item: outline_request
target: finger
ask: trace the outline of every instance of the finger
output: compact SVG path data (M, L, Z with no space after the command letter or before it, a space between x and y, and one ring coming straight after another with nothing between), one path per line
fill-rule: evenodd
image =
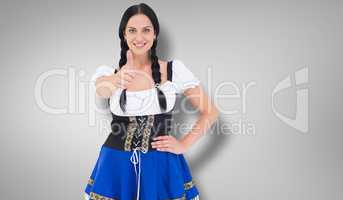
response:
M132 82L133 80L134 79L130 76L123 76L122 80L129 82Z
M125 89L125 86L122 84L118 83L117 86L118 87L124 89Z
M155 146L161 145L165 145L170 144L170 142L166 140L161 140L159 141L150 143L153 145L157 145Z
M133 79L132 78L128 78L126 77L121 79L124 83L125 84L129 84L133 82Z
M117 82L118 87L125 88L127 87L128 83L128 82L122 79Z
M153 148L169 148L172 146L169 144L161 144L157 145L152 145Z
M127 65L131 68L133 65L133 56L131 50L127 50Z
M158 151L171 152L172 150L173 149L167 148L157 148Z
M173 141L173 137L168 135L164 136L161 136L163 137L159 140L161 141L165 141L172 142Z
M119 83L125 85L129 83L129 81L127 80L122 78L122 79L119 80Z
M136 77L135 76L135 72L130 70L125 70L123 75L126 76L130 76L132 78Z
M155 140L166 140L170 138L170 136L166 135L164 136L158 136L152 139Z
M119 86L121 88L126 89L128 84L122 83L120 83Z

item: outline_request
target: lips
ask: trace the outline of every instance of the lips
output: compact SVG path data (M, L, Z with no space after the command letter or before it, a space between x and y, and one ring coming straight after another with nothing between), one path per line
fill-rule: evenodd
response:
M142 43L134 43L134 46L138 48L141 48L145 46L146 44L146 42Z

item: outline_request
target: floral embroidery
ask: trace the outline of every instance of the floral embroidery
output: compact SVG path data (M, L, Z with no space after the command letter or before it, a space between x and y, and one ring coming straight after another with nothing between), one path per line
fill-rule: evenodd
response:
M192 181L190 181L184 184L184 189L187 190L191 189L194 185L194 182Z
M117 200L112 198L106 197L105 197L96 193L92 192L90 194L91 198L89 199L94 200ZM191 189L195 185L193 181L190 181L184 184L184 189L187 190ZM172 200L186 200L186 196L184 193L183 196L179 198L173 199L169 199ZM94 180L93 179L89 179L88 184L92 186L93 186L94 182ZM199 195L197 195L197 196L191 199L192 200L199 200Z
M148 151L149 145L149 138L151 133L151 129L153 125L154 121L154 115L149 115L147 121L147 125L144 130L143 133L142 143L142 147L141 147L143 151Z
M149 138L151 134L151 128L153 127L154 119L154 115L149 115L147 116L137 116L137 120L135 116L129 116L130 123L128 124L127 133L124 146L124 150L126 151L130 151L134 148L140 148L144 151L148 151L149 145Z
M94 180L93 179L89 179L88 181L88 185L92 186L94 184Z
M128 124L127 131L127 135L125 141L124 147L125 151L130 151L131 149L132 140L135 132L138 126L138 124L135 116L131 116L129 117L130 123Z
M91 192L90 195L90 199L93 200L116 200L116 199L103 196L93 192Z

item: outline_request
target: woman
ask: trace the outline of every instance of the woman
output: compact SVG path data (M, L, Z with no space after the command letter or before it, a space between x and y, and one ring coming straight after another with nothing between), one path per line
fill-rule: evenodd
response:
M159 32L159 22L154 12L147 4L140 4L129 7L125 12L122 17L119 29L119 36L121 40L121 56L118 69L112 69L107 67L98 68L96 73L93 77L96 87L96 95L102 98L109 98L111 112L113 119L111 125L112 130L102 147L97 161L85 190L85 199L120 200L130 200L135 199L140 200L199 199L199 193L192 179L190 171L183 155L210 127L217 118L218 112L214 105L212 105L200 85L199 81L187 67L180 60L165 61L159 60L156 54L157 39ZM200 111L201 115L190 132L180 139L175 138L171 132L172 112L175 106L176 95L181 93L185 95L192 105Z

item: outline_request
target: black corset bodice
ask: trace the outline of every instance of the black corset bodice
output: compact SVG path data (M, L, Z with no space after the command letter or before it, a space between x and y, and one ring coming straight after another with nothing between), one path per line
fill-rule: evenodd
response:
M105 146L117 149L126 151L130 151L135 149L139 149L143 151L154 150L151 146L152 139L157 136L170 135L172 120L172 113L176 105L168 112L161 113L152 115L130 116L122 116L116 115L112 113L111 132L107 138L104 144ZM172 82L172 62L170 61L167 66L167 79Z
M130 116L126 117L114 115L112 114L113 119L111 123L111 129L112 131L105 142L106 146L126 151L130 151L136 148L140 148L145 151L154 150L151 146L152 138L158 136L165 135L169 135L171 130L171 125L172 115L171 110L171 112L152 115L136 116Z

